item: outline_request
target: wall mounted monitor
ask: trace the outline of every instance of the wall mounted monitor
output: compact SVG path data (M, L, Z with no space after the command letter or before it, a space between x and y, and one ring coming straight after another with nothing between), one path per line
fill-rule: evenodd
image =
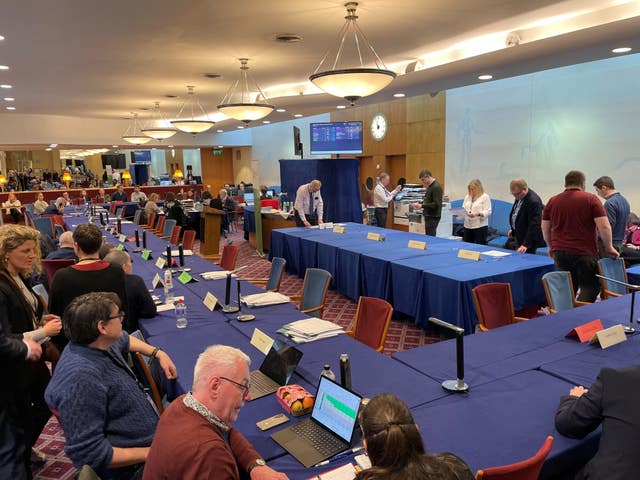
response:
M310 154L315 155L348 154L363 154L363 130L361 121L352 121L350 122L334 122L310 123Z

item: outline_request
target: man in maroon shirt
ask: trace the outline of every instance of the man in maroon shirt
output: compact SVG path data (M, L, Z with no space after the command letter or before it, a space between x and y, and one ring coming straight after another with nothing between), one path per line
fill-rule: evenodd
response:
M241 351L230 346L216 345L207 348L198 358L194 371L193 391L179 397L162 414L145 464L143 480L171 480L175 479L190 480L239 480L241 473L248 474L252 480L287 480L287 476L270 468L241 433L229 424L235 421L244 402L249 399L250 359Z
M580 288L578 300L590 302L595 301L600 289L597 277L597 263L598 257L597 232L603 242L604 254L617 259L619 254L612 245L612 233L608 218L600 200L595 195L585 192L585 174L579 171L571 171L565 175L565 191L551 198L544 208L542 218L542 228L543 236L549 250L549 256L553 258L558 270L570 271L574 289Z

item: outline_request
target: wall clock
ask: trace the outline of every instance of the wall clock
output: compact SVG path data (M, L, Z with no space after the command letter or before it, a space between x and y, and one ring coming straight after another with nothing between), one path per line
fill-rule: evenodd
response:
M385 138L387 130L387 119L381 112L373 116L370 127L371 134L374 140L379 141L383 140Z

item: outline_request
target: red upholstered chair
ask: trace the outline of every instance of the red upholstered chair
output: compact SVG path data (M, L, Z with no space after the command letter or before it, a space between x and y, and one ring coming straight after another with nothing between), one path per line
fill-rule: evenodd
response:
M54 276L57 270L75 264L75 259L42 259L41 262L45 270L45 271L49 286L51 286Z
M143 228L151 230L154 228L155 220L157 215L155 212L151 212L148 217L147 224L144 225Z
M118 202L111 202L109 206L109 213L115 215L117 206L118 206Z
M177 225L173 227L170 238L169 242L173 245L178 245L179 241L179 239L182 228L182 227Z
M224 245L221 259L219 264L222 269L229 271L233 271L236 267L236 262L238 257L239 251L239 247L234 245Z
M166 219L166 217L167 216L163 215L159 217L156 228L151 230L153 233L159 236L163 236Z
M182 243L185 250L193 250L194 240L195 242L196 231L194 230L185 230L183 237Z
M506 283L487 283L474 287L472 291L479 323L479 326L482 331L487 331L491 329L526 320L526 318L515 316L512 296L510 284Z
M383 351L386 337L393 311L393 307L386 301L378 298L361 296L359 299L353 327L353 330L345 332L346 334L380 352Z
M497 467L493 467L482 470L478 470L476 474L476 480L537 480L542 467L552 447L553 441L553 436L548 436L543 444L536 454L528 459L509 465Z

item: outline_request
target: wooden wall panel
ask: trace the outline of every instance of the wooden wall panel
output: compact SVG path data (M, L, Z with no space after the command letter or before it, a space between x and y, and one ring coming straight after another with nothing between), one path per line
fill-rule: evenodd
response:
M210 184L210 190L213 195L217 194L218 190L223 187L225 183L234 183L232 149L226 148L222 150L222 155L213 155L213 148L201 148L200 152L201 156L201 166L203 181L206 190Z

